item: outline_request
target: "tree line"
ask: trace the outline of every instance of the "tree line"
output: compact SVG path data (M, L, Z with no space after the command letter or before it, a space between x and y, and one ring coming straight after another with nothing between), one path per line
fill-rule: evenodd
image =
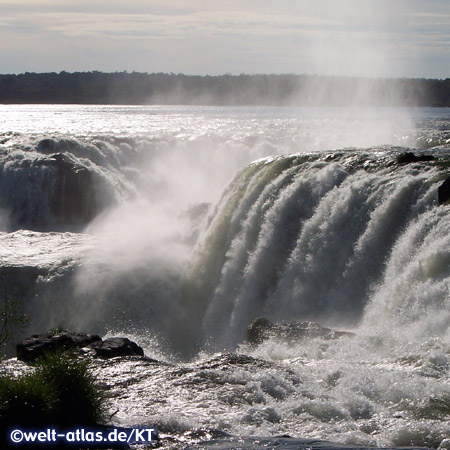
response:
M64 71L59 73L32 73L0 75L0 104L128 104L141 105L145 104L214 105L234 106L249 105L312 106L417 106L443 107L450 106L450 79L412 79L408 78L396 79L339 77L312 75L245 75L196 76L168 73L149 73L127 72L105 73L96 71L69 73Z

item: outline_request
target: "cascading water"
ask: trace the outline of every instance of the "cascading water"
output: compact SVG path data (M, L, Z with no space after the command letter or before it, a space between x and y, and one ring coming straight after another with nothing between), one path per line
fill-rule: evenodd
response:
M94 373L108 389L114 421L122 425L144 424L157 427L167 437L162 448L180 448L215 435L222 439L222 449L234 445L240 437L285 435L367 446L410 445L449 448L450 376L450 204L438 204L438 188L448 176L449 152L448 112L417 111L421 128L415 129L405 117L393 126L399 110L381 115L393 133L339 112L323 121L317 112L289 109L253 109L161 108L41 107L37 123L28 120L37 111L24 105L14 121L5 120L12 130L2 135L0 155L0 291L8 298L19 298L31 319L27 334L59 326L92 333L126 333L144 346L147 355L163 362L149 360L97 361ZM311 324L312 333L294 337L276 333L253 345L245 341L246 328L259 316L276 324L310 321L349 333L328 334ZM242 439L242 448L263 449L265 443ZM335 151L324 150L349 145L357 148ZM394 145L423 147L421 152ZM286 448L296 446L287 437Z
M411 300L417 312L437 306L447 316L449 296L448 207L438 205L437 189L444 176L433 164L421 164L414 167L394 164L395 154L381 153L379 158L358 152L348 152L340 155L314 156L289 156L255 162L237 176L222 199L209 223L186 281L186 290L190 309L194 310L205 335L218 348L234 346L242 340L246 328L256 317L263 316L275 321L292 320L315 320L327 325L354 326L360 323L373 296L376 303L381 295L391 304L387 309L404 309ZM406 237L414 231L416 240L414 248ZM390 291L403 289L400 300ZM398 254L403 255L404 261L398 262ZM418 245L424 254L416 254ZM428 239L425 245L420 239ZM395 306L400 301L404 304Z

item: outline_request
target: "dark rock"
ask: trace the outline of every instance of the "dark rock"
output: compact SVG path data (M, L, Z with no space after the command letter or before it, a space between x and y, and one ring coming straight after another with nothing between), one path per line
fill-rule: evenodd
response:
M338 331L324 327L314 322L306 321L301 321L283 322L274 324L264 318L258 318L247 328L246 335L246 340L250 343L256 345L260 344L264 341L272 337L289 340L295 340L319 338L328 340L335 339L345 336L353 336L354 334L350 332Z
M57 222L63 224L82 224L87 223L93 219L99 210L94 194L96 190L94 184L91 172L85 167L74 161L67 155L63 153L54 153L46 163L48 165L53 165L56 169L57 173L53 187L54 194L50 202L52 215L55 217Z
M441 205L450 201L450 176L439 186L438 191L438 200L440 205Z
M246 340L253 344L260 344L266 339L273 334L274 326L271 322L264 318L261 317L254 320L249 326L246 331Z
M76 140L68 139L63 139L43 138L38 144L36 148L40 153L47 154L54 153L58 151L72 151L80 149L80 144Z
M123 337L116 337L112 338L108 338L103 341L94 343L90 347L94 349L96 355L105 358L111 358L119 356L144 356L144 352L142 348L132 341L127 338Z
M21 299L29 295L35 294L36 282L39 276L47 274L47 270L40 267L28 266L2 266L0 269L0 277L2 289L11 298Z
M431 161L435 159L434 156L430 155L424 154L417 155L411 152L404 152L397 156L396 160L398 164L407 164L415 162L426 161Z
M34 335L25 339L17 345L16 349L17 353L17 358L22 361L29 362L33 361L42 356L49 353L73 349L87 348L97 356L105 358L112 358L118 356L144 356L144 350L134 342L124 337L114 337L103 340L97 335L68 332L63 332L54 334Z
M16 348L17 352L17 359L28 362L33 361L45 354L70 349L85 347L95 342L101 341L101 339L98 335L94 335L66 332L51 335L53 334L34 335L24 340L18 344Z
M37 146L37 150L43 153L47 153L54 152L57 147L58 142L53 139L49 138L45 138L40 141Z
M108 197L105 181L97 176L95 171L78 159L69 153L59 153L44 154L34 159L28 158L21 159L10 156L10 160L0 160L0 173L2 171L0 207L8 213L9 227L16 229L24 228L36 230L48 230L55 226L65 228L69 226L79 227L88 223L110 203L114 201L113 197ZM51 149L53 140L43 141L42 147Z

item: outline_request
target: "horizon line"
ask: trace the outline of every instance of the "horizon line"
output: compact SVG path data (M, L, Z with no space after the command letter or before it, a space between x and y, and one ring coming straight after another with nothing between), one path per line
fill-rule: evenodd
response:
M280 77L286 76L297 77L337 78L346 79L377 80L435 80L442 81L449 80L450 77L442 78L412 77L410 76L396 77L365 76L353 75L328 75L313 73L247 73L243 72L238 74L227 72L220 74L213 75L207 74L188 74L180 72L176 73L172 72L143 72L134 70L130 71L126 70L108 71L109 72L98 70L90 70L70 71L62 70L58 72L54 71L40 72L29 71L17 73L0 73L0 76L42 75L51 74L61 75L62 74L67 74L71 75L76 74L85 74L92 73L109 75L120 74L126 74L130 75L134 74L145 75L160 75L177 76L210 78L229 77L242 77L240 76L251 77L267 76Z

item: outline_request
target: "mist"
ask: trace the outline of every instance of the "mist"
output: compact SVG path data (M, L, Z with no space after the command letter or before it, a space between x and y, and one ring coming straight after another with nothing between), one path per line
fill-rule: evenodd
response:
M13 339L64 329L92 334L129 337L144 349L145 358L89 359L90 369L107 395L112 414L107 421L122 427L151 426L160 430L160 448L261 448L310 446L374 448L448 448L450 281L450 243L448 191L450 154L450 80L400 77L447 76L448 46L449 4L438 0L272 0L227 2L134 0L118 5L67 0L56 9L48 2L21 0L21 6L0 4L0 34L8 45L7 68L19 61L26 74L0 76L0 291L5 305L11 300L18 318L30 317L29 325ZM5 374L19 373L21 361L2 362ZM28 70L64 70L59 73L32 73ZM263 332L251 333L258 318ZM26 42L26 58L20 47Z
M71 321L77 329L91 329L103 331L124 330L128 333L137 333L164 343L165 353L186 356L198 351L206 333L215 328L215 321L209 317L206 331L198 321L205 312L199 312L186 297L186 276L202 249L211 224L220 209L221 198L227 195L227 187L239 171L257 159L297 153L311 153L350 147L365 148L378 145L378 152L386 142L396 145L415 142L413 123L408 111L384 109L379 110L346 108L332 109L279 109L277 118L264 119L264 110L249 110L230 109L204 110L173 124L173 132L164 132L152 140L127 141L137 154L128 164L139 167L139 177L133 169L124 185L133 184L133 195L125 196L115 206L104 210L84 231L96 238L96 243L77 271L73 286L74 305L82 314L71 314ZM122 173L128 173L127 168L122 166ZM177 128L183 123L186 129Z
M368 149L369 153L382 151L385 146L417 146L417 136L413 106L434 104L435 98L427 80L383 78L372 78L381 74L391 74L392 42L384 37L372 39L399 14L399 4L363 2L316 3L308 2L307 16L325 21L326 32L309 34L299 47L297 58L310 62L309 74L318 67L323 75L250 75L192 76L169 74L116 73L112 74L93 73L29 74L13 79L19 83L23 79L40 84L50 76L55 84L63 80L67 89L53 91L60 95L72 95L70 86L77 86L79 81L85 80L80 99L86 96L92 102L144 104L148 106L113 110L100 106L89 118L89 131L86 136L84 121L69 110L65 111L64 134L76 134L77 144L65 150L108 183L95 194L109 199L99 204L106 205L83 231L97 242L74 270L75 275L68 290L81 314L71 314L70 321L76 328L105 330L109 327L133 327L148 328L150 333L169 336L176 348L186 344L185 335L198 335L198 320L194 320L183 290L186 274L204 245L204 240L236 175L254 161L267 157L348 149ZM26 125L29 133L40 132L38 122ZM273 66L273 73L285 73L286 69L282 64ZM341 77L343 64L354 77ZM63 146L61 136L56 136L55 150ZM368 28L372 34L370 39L361 35ZM214 331L215 319L205 327ZM396 63L396 71L401 74L400 59ZM345 34L342 27L350 27Z

